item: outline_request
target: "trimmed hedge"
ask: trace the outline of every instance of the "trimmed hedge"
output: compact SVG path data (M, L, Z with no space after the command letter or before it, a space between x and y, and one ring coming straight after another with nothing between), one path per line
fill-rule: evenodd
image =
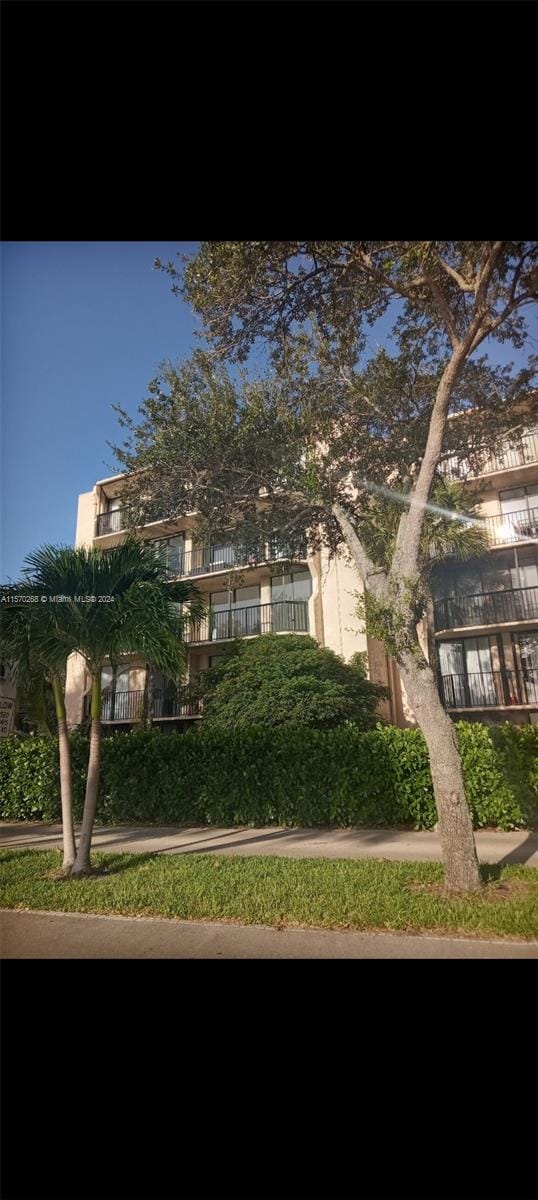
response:
M153 730L140 730L103 739L102 772L97 818L102 823L138 822L216 824L349 825L382 826L411 824L418 829L429 829L437 822L427 752L421 731L385 726L364 733L349 725L326 731L295 727L268 730L259 728L238 732L207 731L168 736ZM490 726L460 722L456 727L463 764L467 794L476 827L489 826L508 829L538 821L538 727ZM52 739L11 737L0 742L0 816L5 819L56 820L61 816L57 743ZM89 739L79 734L71 735L75 816L81 817Z

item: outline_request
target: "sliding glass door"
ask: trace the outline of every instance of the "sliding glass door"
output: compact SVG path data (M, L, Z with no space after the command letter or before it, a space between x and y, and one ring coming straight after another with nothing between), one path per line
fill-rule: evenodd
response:
M477 638L467 638L452 642L441 642L439 648L439 657L445 703L450 707L490 706L502 703L502 698L498 698L498 693L495 685L496 679L492 666L490 642L488 636Z
M521 683L522 701L529 704L538 703L538 630L527 633L513 635L514 652Z
M211 636L213 640L233 637L250 636L260 633L260 585L238 588L230 592L224 590L212 593L210 598L211 616Z

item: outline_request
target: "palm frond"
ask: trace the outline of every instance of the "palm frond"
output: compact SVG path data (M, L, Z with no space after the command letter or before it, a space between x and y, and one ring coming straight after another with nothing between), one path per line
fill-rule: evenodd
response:
M130 536L122 544L108 551L92 548L45 545L26 557L21 588L39 598L38 611L48 609L48 617L39 621L32 628L32 617L28 617L28 627L37 638L40 652L45 660L57 662L75 650L81 653L92 671L98 671L105 660L117 661L123 654L136 653L167 672L176 675L182 671L185 658L183 639L186 625L198 621L205 610L203 597L191 581L170 582L167 577L166 564L153 545Z

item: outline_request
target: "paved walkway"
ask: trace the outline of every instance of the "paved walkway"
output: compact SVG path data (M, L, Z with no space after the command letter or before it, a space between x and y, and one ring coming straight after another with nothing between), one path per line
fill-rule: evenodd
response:
M369 959L538 958L538 942L531 943L380 933L335 932L300 929L277 930L264 926L194 922L164 919L99 916L3 910L0 918L1 957L5 959L38 958L112 958L233 959L318 958L335 959L350 958Z
M95 828L93 847L100 850L141 853L211 853L253 855L259 854L295 857L368 858L419 861L441 861L440 837L433 832L363 829L283 828L274 826L256 829L244 826L230 828L165 826L110 826ZM503 833L478 830L475 835L480 862L508 864L521 863L538 868L538 834L526 831ZM0 845L7 847L32 847L47 849L61 846L61 826L57 824L16 822L0 822Z

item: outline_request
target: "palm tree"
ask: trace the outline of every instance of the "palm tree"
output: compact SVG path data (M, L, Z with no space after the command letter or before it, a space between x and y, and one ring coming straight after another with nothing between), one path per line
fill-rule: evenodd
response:
M430 501L426 507L419 553L419 567L422 580L426 583L436 566L450 558L465 561L488 551L488 542L484 522L475 516L473 509L469 507L469 498L462 483L440 476L433 485ZM361 532L368 550L381 567L389 566L392 558L400 521L402 507L405 503L410 484L407 480L398 491L398 484L393 484L390 489L384 489L383 499L371 498L369 506L361 520Z
M58 626L55 606L51 603L42 604L31 583L28 581L2 587L2 618L0 628L0 655L9 665L26 712L35 719L39 730L48 726L47 713L47 697L52 691L57 725L59 751L63 846L62 874L69 875L77 858L73 824L71 755L67 726L64 693L65 672L67 659L73 645Z
M26 559L33 586L44 594L65 597L57 602L56 619L67 641L83 658L91 678L91 725L90 748L81 834L72 876L91 873L90 851L99 784L101 751L101 674L106 662L114 666L127 654L137 653L172 677L180 676L185 667L185 652L182 638L186 624L199 621L204 608L199 590L189 582L169 582L163 561L152 546L132 537L110 550L46 546Z

